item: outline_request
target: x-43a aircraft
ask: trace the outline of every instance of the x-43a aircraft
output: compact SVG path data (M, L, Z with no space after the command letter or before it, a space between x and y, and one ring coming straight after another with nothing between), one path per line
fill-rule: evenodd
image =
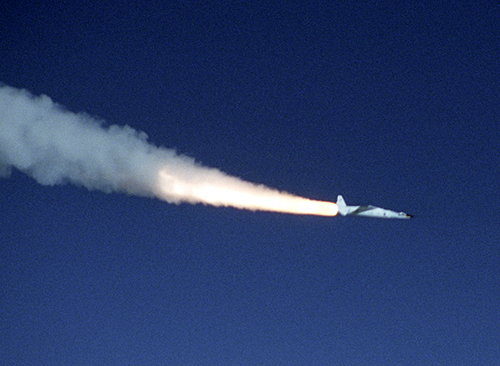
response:
M342 195L338 195L337 200L337 204L339 209L339 213L343 216L352 216L371 217L375 218L396 219L409 219L413 217L412 215L409 215L403 212L397 212L370 205L366 206L347 206L344 199Z

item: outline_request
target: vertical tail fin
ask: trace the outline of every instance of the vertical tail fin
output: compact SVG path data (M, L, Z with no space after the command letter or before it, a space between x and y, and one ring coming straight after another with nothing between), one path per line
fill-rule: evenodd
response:
M338 195L337 200L337 204L339 209L339 213L344 216L345 216L347 210L347 206L344 199L342 195Z

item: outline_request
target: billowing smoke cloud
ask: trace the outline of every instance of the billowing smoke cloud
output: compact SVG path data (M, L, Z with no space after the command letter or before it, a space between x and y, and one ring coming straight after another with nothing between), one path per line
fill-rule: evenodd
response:
M13 166L37 180L40 184L49 185L71 183L106 192L122 192L135 195L155 197L171 203L200 203L246 209L333 216L338 211L335 203L309 200L260 185L256 185L228 175L216 169L204 167L189 157L178 155L175 151L155 146L147 141L147 135L128 126L104 126L102 122L83 113L74 113L53 102L47 95L35 96L27 91L0 85L0 175L6 177Z

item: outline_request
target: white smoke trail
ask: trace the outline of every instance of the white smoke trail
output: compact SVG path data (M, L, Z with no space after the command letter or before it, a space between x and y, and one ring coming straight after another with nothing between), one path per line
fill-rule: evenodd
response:
M191 158L179 155L175 151L155 146L147 142L147 135L128 126L116 126L104 127L101 122L83 113L76 114L68 111L44 95L37 97L27 91L0 85L0 176L8 176L10 169L14 167L31 176L45 186L70 182L91 189L97 189L107 192L123 192L136 195L156 197L171 203L189 202L232 207L243 209L332 216L337 215L338 209L336 203L310 200L260 185L256 185L228 175L216 169L204 167Z

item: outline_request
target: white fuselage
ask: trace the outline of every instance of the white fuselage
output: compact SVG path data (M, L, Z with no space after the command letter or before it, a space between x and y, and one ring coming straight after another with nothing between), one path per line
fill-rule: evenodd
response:
M403 212L397 212L370 205L366 206L347 206L342 196L338 195L337 204L339 208L339 212L342 216L346 216L353 215L351 216L371 217L375 218L398 219L409 219L413 216L407 214Z

